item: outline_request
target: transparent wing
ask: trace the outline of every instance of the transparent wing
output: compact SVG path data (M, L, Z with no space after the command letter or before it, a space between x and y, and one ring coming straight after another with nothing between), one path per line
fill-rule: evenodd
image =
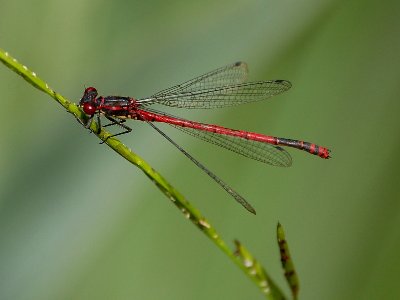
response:
M221 134L211 132L188 127L183 127L167 123L167 124L204 141L217 145L244 156L270 165L283 167L287 167L291 166L292 162L291 156L286 150L279 146L261 142L247 139L240 137ZM184 120L183 118L179 118L169 114L151 109L145 109L157 114L164 115L178 119Z
M279 94L287 90L291 87L291 83L284 80L274 80L270 81L261 81L222 86L212 86L208 83L206 88L198 90L191 89L185 90L178 90L164 94L157 94L149 98L138 100L139 103L143 105L148 105L156 103L173 107L193 109L202 109L219 108L263 100Z
M246 80L248 72L248 67L246 63L242 62L236 62L236 63L222 67L175 86L161 91L155 94L151 98L158 98L162 97L166 95L176 94L200 90L208 89L212 89L216 87L239 84L244 82Z
M221 179L212 172L196 159L180 146L176 143L167 135L151 122L146 120L146 122L158 132L167 140L196 165L209 176L234 198L234 199L250 212L256 214L255 209L239 194Z
M213 144L220 146L244 156L270 165L284 167L289 167L293 162L289 153L281 147L274 145L246 139L239 137L218 134L211 132L198 130L196 129L168 124L188 134Z

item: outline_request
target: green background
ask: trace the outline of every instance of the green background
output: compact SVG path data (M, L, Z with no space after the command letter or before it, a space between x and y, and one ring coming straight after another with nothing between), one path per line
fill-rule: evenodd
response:
M219 110L173 112L191 119L283 137L302 139L329 147L333 152L333 159L326 161L299 151L289 149L294 161L292 168L269 167L184 135L172 128L162 127L180 144L249 200L257 210L257 217L248 213L182 155L145 124L131 121L133 132L122 137L123 141L159 171L196 206L201 210L227 242L239 238L286 291L275 238L275 228L278 221L284 225L300 279L301 299L399 299L400 247L399 183L400 7L399 1L255 1L1 1L0 20L0 46L41 76L53 88L73 101L78 102L85 87L93 85L104 95L116 94L143 97L221 66L240 60L250 65L250 80L286 79L294 83L291 90L268 101ZM189 223L146 177L107 147L98 145L98 139L86 130L49 97L34 88L4 66L0 66L1 115L0 170L0 299L262 299L260 292L200 231Z

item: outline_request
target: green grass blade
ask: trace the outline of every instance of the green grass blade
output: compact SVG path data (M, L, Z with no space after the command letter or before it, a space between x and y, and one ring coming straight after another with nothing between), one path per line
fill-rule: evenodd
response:
M239 255L236 255L226 244L206 218L201 214L199 210L189 203L184 196L168 183L166 179L153 168L144 160L133 152L125 145L103 128L99 128L97 122L92 122L90 128L97 136L116 152L132 164L140 169L181 212L188 219L198 228L224 253L254 282L269 299L273 300L280 299L284 299L281 292L267 275L262 267L253 259L251 254L241 245L237 246ZM6 52L0 49L0 61L12 70L21 76L30 84L49 95L66 109L70 113L74 115L83 125L88 120L87 116L78 106L50 88L48 84L34 73ZM249 268L248 261L254 262L254 267ZM255 271L257 276L252 273Z
M235 254L242 260L243 265L245 265L247 269L248 275L254 278L259 287L265 295L267 299L275 300L277 299L282 300L286 299L283 294L262 266L253 256L240 242L236 240L235 242L236 248Z
M288 244L286 240L285 235L283 228L279 222L277 228L277 239L280 251L281 260L284 271L285 277L288 283L292 293L293 299L297 300L299 289L299 280L289 251Z

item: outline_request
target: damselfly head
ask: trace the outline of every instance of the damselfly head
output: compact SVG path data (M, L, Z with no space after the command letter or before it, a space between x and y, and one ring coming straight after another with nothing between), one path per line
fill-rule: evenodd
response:
M86 88L82 97L79 103L79 104L87 115L93 115L96 111L97 106L96 103L96 98L98 94L96 89L93 87L90 87Z
M87 102L93 102L97 96L98 95L97 90L93 87L89 87L87 88L86 88L82 97L80 101L80 105Z
M96 111L96 106L91 103L84 103L82 106L83 111L88 115L93 115Z

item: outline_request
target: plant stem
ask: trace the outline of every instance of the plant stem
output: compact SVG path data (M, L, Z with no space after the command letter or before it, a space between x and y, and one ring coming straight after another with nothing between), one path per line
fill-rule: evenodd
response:
M284 299L282 292L277 288L275 284L270 284L271 281L264 271L264 277L256 276L259 272L260 267L259 264L248 264L249 257L253 258L246 249L247 261L243 259L243 249L235 254L226 244L206 218L201 214L199 210L189 203L172 185L144 160L133 152L127 147L103 128L99 131L98 124L92 121L90 128L95 134L111 148L120 155L135 166L139 168L184 215L188 219L196 226L225 254L258 286L267 299ZM88 119L87 115L75 104L69 101L64 97L49 87L49 85L26 67L0 48L0 61L12 70L21 76L30 84L49 95L66 109L70 113L74 115L83 125Z

